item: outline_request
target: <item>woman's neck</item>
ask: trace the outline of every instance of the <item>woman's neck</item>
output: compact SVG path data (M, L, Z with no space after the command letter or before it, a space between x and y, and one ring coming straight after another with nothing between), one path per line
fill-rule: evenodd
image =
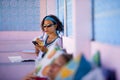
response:
M58 37L57 34L50 34L49 36L48 34L47 43L51 43L53 41Z
M51 39L53 39L57 37L58 35L55 33L51 33L53 34L49 34L48 37Z

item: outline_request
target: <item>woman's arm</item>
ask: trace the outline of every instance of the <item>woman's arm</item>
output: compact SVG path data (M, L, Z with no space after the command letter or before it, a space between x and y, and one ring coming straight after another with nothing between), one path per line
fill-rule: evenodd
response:
M23 79L24 80L35 80L37 76L35 75L34 74L36 70L37 69L34 70L26 75Z
M35 46L35 53L38 57L40 51L39 48L40 47Z

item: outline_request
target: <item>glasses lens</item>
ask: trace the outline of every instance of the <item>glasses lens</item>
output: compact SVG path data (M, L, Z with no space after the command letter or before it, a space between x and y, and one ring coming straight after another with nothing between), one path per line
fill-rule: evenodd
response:
M50 24L46 25L43 25L44 29L46 27L51 27L55 24Z

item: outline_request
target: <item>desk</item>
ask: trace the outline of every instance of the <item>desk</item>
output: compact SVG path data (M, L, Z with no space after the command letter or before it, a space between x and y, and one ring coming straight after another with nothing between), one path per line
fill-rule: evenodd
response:
M30 53L20 52L9 52L7 53L3 52L5 53L0 53L0 80L22 80L22 79L25 75L33 70L35 65L34 64L36 63L32 62L23 62L11 63L9 59L8 60L8 56L20 56L24 59L35 59L36 57L34 53Z

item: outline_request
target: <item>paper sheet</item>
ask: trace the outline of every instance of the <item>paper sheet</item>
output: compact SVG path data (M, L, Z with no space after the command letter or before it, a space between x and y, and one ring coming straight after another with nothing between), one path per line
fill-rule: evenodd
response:
M10 61L14 63L15 62L21 62L23 60L21 56L10 56L8 57Z

